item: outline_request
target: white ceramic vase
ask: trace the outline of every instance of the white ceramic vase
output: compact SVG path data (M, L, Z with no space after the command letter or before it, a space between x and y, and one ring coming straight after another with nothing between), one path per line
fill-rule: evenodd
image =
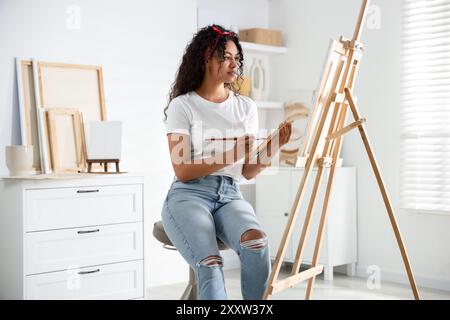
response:
M250 77L252 82L251 91L251 98L256 101L260 101L263 100L265 91L265 81L266 83L265 75L265 71L262 65L262 64L261 60L257 59L253 59L253 62L250 68Z
M5 151L5 155L6 165L10 172L10 176L22 176L31 175L35 173L33 167L33 145L13 145L11 146L6 146Z

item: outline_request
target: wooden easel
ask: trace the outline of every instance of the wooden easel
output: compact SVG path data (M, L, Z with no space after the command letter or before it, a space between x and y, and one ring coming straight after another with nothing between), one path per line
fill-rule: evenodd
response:
M349 132L353 129L358 128L372 167L387 210L404 263L415 299L420 299L411 267L391 203L376 160L364 126L365 119L361 118L353 96L352 91L362 55L363 47L359 42L370 0L363 0L354 35L352 40L341 39L333 42L328 61L315 103L315 107L308 131L308 138L302 151L305 165L305 170L297 192L277 254L263 299L268 299L271 295L293 286L299 282L308 280L305 299L311 298L315 277L323 271L323 266L318 264L324 228L327 221L329 200L332 191L334 176L341 150L343 135ZM277 281L282 263L301 203L312 169L316 164L318 169L308 206L291 274L288 278ZM330 169L315 245L311 268L300 273L301 259L309 229L319 187L322 179L323 173L325 169ZM348 107L356 121L344 128ZM316 116L317 122L313 122Z

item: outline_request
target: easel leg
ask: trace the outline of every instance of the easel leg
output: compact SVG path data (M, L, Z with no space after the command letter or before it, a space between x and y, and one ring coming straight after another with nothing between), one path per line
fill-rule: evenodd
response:
M382 177L380 171L364 126L360 125L358 128L369 158L373 170L389 216L390 221L393 228L394 232L403 260L408 276L409 280L415 299L419 301L420 297L416 284L405 246L398 225L386 188ZM345 93L355 120L360 119L359 113L355 104L351 93L349 89L345 89Z
M322 240L323 238L323 234L327 219L328 215L328 206L333 184L334 177L336 166L336 161L335 158L329 174L327 186L321 216L317 233L315 246L313 258L311 266L312 268L317 266L320 253ZM308 280L307 290L306 291L305 299L309 300L312 295L312 291L315 280L315 277L313 277Z
M274 282L278 277L288 244L295 222L296 216L297 216L301 201L305 192L306 188L312 169L317 158L316 156L311 156L312 158L308 159L304 174L297 193L284 233L277 254L275 261L272 267L271 275L270 275L266 289L263 296L263 300L267 300L272 292L272 286Z
M313 268L317 266L320 255L324 229L327 222L328 214L328 206L333 186L334 178L337 166L337 161L340 154L342 143L342 138L340 137L335 139L331 145L327 142L325 149L326 154L330 154L332 157L332 164L329 173L327 185L323 203L323 206L320 220L317 234L312 264ZM335 114L333 118L330 135L333 131L335 132L342 129L346 120L347 108L343 105L337 105L335 109ZM315 277L309 278L305 299L309 299L311 298L313 286L315 281ZM325 275L325 278L332 278L333 269L331 266L331 272L328 272L332 277Z
M293 266L292 265L292 270L291 274L293 275L299 272L301 265L301 259L306 241L309 231L312 219L312 215L317 197L317 193L321 183L323 174L323 167L319 167L316 177L310 200L302 229L301 238L300 236L299 244L297 248L296 255Z
M308 236L310 226L312 218L312 214L314 210L317 198L317 193L320 187L322 180L324 168L323 163L320 163L313 188L305 217L301 235L297 249L295 258L291 274L294 275L298 273L300 269L301 265L301 259L303 252L307 236ZM334 127L333 125L340 114L340 107L335 105L332 118L330 123L329 134L333 133ZM326 142L325 150L329 150L330 143ZM323 155L326 156L326 154Z

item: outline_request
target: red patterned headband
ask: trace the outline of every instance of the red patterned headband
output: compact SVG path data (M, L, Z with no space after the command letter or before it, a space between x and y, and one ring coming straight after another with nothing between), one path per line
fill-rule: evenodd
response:
M212 26L211 29L216 33L216 37L214 42L212 46L208 47L205 53L205 54L204 58L205 62L209 60L210 55L214 52L219 41L220 37L227 36L235 36L237 35L233 32L226 31L222 31L218 28L214 26Z

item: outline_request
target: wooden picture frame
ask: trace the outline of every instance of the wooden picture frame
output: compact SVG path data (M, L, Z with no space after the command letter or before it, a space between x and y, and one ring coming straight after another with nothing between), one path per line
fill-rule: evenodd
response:
M86 121L102 121L106 120L106 112L104 95L102 67L94 65L86 65L46 62L38 61L37 66L39 97L39 106L46 108L70 108L75 105L82 113Z
M82 114L78 109L58 108L46 109L50 152L54 173L71 173L84 171L86 164L86 152Z
M32 66L34 88L34 92L36 112L36 117L37 121L39 146L41 167L41 172L45 174L50 174L52 170L51 166L50 157L50 152L48 144L47 127L46 119L45 114L45 110L41 107L40 102L40 97L38 85L39 79L38 81L37 62L33 59L31 60Z
M38 122L35 94L34 87L35 89L32 61L29 59L25 59L16 57L16 70L18 94L19 110L21 137L22 145L32 145L34 154L33 159L33 168L36 173L41 173L43 170L41 161Z
M87 123L90 121L102 121L106 120L106 111L104 94L102 66L93 65L87 65L47 62L32 60L34 80L35 96L39 134L41 161L44 173L51 173L54 168L51 158L47 124L47 118L45 114L45 109L64 108L70 108L73 106L77 106L82 114L82 124ZM84 133L87 129L83 127Z

